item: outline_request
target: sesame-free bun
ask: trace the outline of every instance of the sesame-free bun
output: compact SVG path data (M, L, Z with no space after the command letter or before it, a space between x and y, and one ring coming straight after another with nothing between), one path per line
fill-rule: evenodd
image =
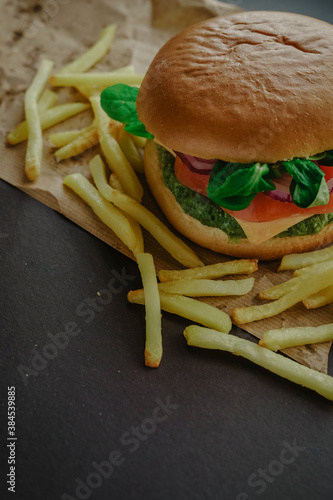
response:
M303 236L272 238L260 244L249 243L246 238L235 241L228 241L228 235L220 229L207 226L185 213L170 190L165 185L158 153L154 141L148 141L145 148L144 160L145 168L145 175L152 194L163 212L172 225L182 234L199 245L220 253L241 258L256 258L264 260L273 260L278 259L287 254L310 251L333 242L333 223L328 224L318 234Z
M287 13L258 11L213 18L189 27L172 38L162 47L152 62L140 88L137 104L139 118L158 141L171 149L202 158L217 158L228 161L247 163L255 161L272 163L297 157L307 157L333 148L333 25L305 16Z

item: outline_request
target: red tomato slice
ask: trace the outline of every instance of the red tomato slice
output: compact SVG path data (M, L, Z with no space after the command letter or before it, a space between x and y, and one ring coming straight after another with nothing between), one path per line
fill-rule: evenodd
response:
M207 195L207 188L209 181L210 175L210 171L206 174L196 173L191 170L183 163L181 159L177 155L175 162L175 166L174 166L176 178L184 185L202 194Z
M223 208L224 211L241 220L252 222L266 222L298 215L306 215L308 216L333 212L333 194L331 194L328 205L304 209L297 207L294 203L281 202L273 199L262 193L258 193L247 209L239 211L233 211ZM175 174L178 180L186 186L202 194L207 195L207 188L209 180L209 175L196 173L192 171L177 157L175 163ZM333 167L319 166L325 174L325 180L327 181L333 178Z

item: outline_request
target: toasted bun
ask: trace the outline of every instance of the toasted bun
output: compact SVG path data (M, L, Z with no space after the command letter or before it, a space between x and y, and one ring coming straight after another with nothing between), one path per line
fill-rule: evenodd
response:
M261 12L246 12L226 17L216 17L189 27L168 41L156 55L142 83L138 97L137 106L139 118L156 139L171 149L202 158L217 158L228 161L246 163L256 161L272 163L297 157L307 157L333 148L333 25L308 17L289 13Z
M241 239L236 242L229 242L226 233L219 229L206 226L201 223L196 219L186 214L176 200L173 194L165 185L156 145L153 141L148 141L145 150L144 162L145 164L145 174L150 188L154 197L162 210L170 222L178 231L191 240L200 245L217 252L232 256L244 258L256 258L264 260L273 260L278 259L287 254L309 251L315 249L333 242L333 223L327 225L318 233L314 235L279 238L273 238L263 243L257 244L249 243L247 239Z

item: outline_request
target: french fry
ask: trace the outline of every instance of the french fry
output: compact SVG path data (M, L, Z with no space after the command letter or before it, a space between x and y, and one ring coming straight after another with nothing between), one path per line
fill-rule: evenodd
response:
M88 70L104 57L109 50L113 41L115 34L116 28L116 24L112 24L105 27L101 32L98 40L84 53L76 59L59 70L57 74L71 73L75 73L84 72Z
M276 315L291 307L297 303L318 292L324 288L333 284L333 261L331 265L328 262L327 269L315 273L315 280L312 273L305 274L299 277L299 282L292 290L277 300L273 302L261 305L255 306L237 308L233 309L232 314L235 322L239 325L255 321Z
M289 270L293 270L312 265L321 262L327 261L333 259L333 244L330 247L319 250L304 253L300 254L293 254L285 255L282 259L277 271Z
M103 161L100 155L96 155L89 163L91 173L95 184L98 190L105 199L112 203L114 189L108 184L106 175L105 166Z
M275 329L266 331L263 337L259 342L261 346L269 349L275 351L290 347L318 343L333 340L333 324L327 324L316 327L299 327Z
M42 111L46 110L54 106L58 99L58 95L54 92L47 88L42 94L38 101L37 106L38 114L40 115ZM15 144L15 139L20 133L21 128L27 126L22 124L27 122L21 122L7 137L7 142L11 144Z
M40 175L42 156L43 143L42 140L42 131L38 109L38 100L48 79L53 67L53 61L43 59L40 64L36 74L33 80L25 94L24 101L25 114L28 130L28 140L25 161L25 172L30 181L34 180Z
M232 327L231 321L229 315L222 311L204 302L180 295L175 294L171 294L164 292L160 292L160 302L162 310L178 315L201 324L210 328L214 328L218 331L228 333ZM135 290L128 293L127 297L130 302L133 303L144 305L145 299L143 290Z
M293 277L293 278L274 286L268 288L259 292L259 297L262 299L275 300L280 298L287 293L289 293L299 282L299 281L298 277Z
M45 89L37 103L38 112L43 111L52 107L57 103L58 99L58 95L50 89Z
M321 262L304 267L301 268L294 271L293 276L296 277L300 276L307 273L311 273L315 272L319 270L325 269L327 267L327 263L332 262L333 262L333 258L332 260Z
M184 334L187 341L188 345L209 349L218 349L239 355L272 372L295 383L303 386L315 391L330 400L333 400L333 377L319 372L298 363L280 354L273 352L250 341L231 335L227 335L220 332L192 325L185 329Z
M119 146L118 138L119 136L119 132L122 126L122 124L121 123L116 121L117 120L110 119L109 122L108 132L117 142ZM124 158L126 158L125 155Z
M76 88L82 95L88 99L93 96L97 96L101 94L105 87L103 86L99 86L95 84L88 86L76 86ZM123 67L122 67L112 71L113 74L135 74L134 68L133 65L128 65Z
M322 307L333 302L333 285L327 287L313 295L310 296L303 300L303 302L304 306L308 309L312 309Z
M98 129L101 148L111 171L116 173L125 192L134 199L139 202L142 200L143 193L143 189L134 170L126 158L115 138L109 133L109 129L110 119L102 109L100 103L100 99L96 97L92 97L90 100L95 117L96 125Z
M159 291L189 296L191 297L216 296L244 295L250 292L254 284L254 278L247 279L239 280L218 281L202 279L194 279L171 281L158 284Z
M104 89L100 87L95 85L89 85L91 86L85 85L87 86L76 86L77 91L87 99L89 100L91 98L89 97L98 96L96 97L100 96L100 95L103 90Z
M144 172L144 165L143 158L140 154L135 145L129 134L122 128L121 128L118 135L118 140L119 144L127 159L132 166L137 172L142 173Z
M52 76L49 81L51 86L60 87L68 87L66 86L75 87L83 87L95 85L103 88L117 84L122 83L129 85L140 85L144 76L143 74L135 74L133 75L125 73L103 72L98 73L63 73Z
M113 189L118 190L121 192L125 192L124 191L122 187L118 177L117 174L113 173L110 176L109 180L109 184Z
M115 207L103 198L101 194L97 190L81 173L74 173L66 176L63 181L63 184L71 189L83 200L88 204L103 223L110 228L127 247L135 254L137 251L137 239L126 217Z
M67 103L55 106L46 110L42 111L40 114L40 121L41 129L44 130L49 128L73 116L78 114L87 109L90 108L90 104L77 102L75 103ZM16 130L7 136L7 140L10 144L14 145L20 143L28 138L28 125L26 120L18 126Z
M53 144L55 146L59 148L65 146L73 141L81 135L87 131L92 129L95 126L92 124L82 129L74 130L63 131L59 132L49 135L49 138Z
M170 253L175 259L186 267L196 267L204 265L192 249L173 233L151 212L145 207L125 194L115 190L112 193L112 202L119 208L131 216L155 238L160 243L162 247Z
M241 259L237 260L214 264L192 269L180 270L163 270L159 271L158 276L161 282L186 279L209 279L220 278L227 275L242 274L250 274L254 272L258 269L258 259Z
M129 135L137 148L139 149L143 149L145 147L147 140L147 139L143 137L137 136L134 135L129 133Z
M84 132L71 142L59 149L55 152L55 156L58 161L62 160L78 155L91 148L99 142L99 136L97 128L92 128Z
M161 320L161 310L155 268L152 255L148 253L137 253L137 261L142 279L145 300L146 322L145 364L146 366L155 367L159 366L162 356L162 343Z
M89 163L91 173L95 184L98 190L103 197L107 200L112 202L112 188L107 182L106 174L105 170L105 166L100 156L96 155ZM120 210L128 220L134 234L136 238L137 242L134 252L133 251L134 255L144 252L144 244L142 232L141 228L137 221L127 214Z

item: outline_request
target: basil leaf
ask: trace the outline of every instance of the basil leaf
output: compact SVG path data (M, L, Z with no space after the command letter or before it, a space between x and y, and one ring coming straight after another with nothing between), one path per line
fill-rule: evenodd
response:
M147 132L143 123L139 121L138 123L133 123L125 125L125 130L130 133L134 135L148 138L152 139L154 136Z
M290 191L295 205L301 208L307 208L327 204L329 200L329 191L324 176L324 172L314 163L306 159L294 158L293 160L283 163L287 171L293 178L290 187Z
M324 206L328 204L330 198L330 194L328 188L325 178L326 177L323 177L317 193L316 197L309 207Z
M311 187L315 183L320 182L324 174L318 166L310 160L298 158L294 158L293 160L287 161L283 163L287 171L293 178L297 183L301 183L305 186Z
M256 195L260 192L274 190L276 186L269 180L263 177L269 173L269 165L257 163L253 164L227 163L218 161L214 166L210 176L207 192L208 197L214 202L220 206L232 210L242 210L248 207Z
M327 166L333 166L333 150L330 150L325 152L325 158L320 161L320 165Z
M322 159L326 157L327 155L327 153L326 152L322 152L324 153L320 153L309 157L306 159L313 161L317 161Z
M290 188L290 192L292 196L294 204L302 208L307 208L319 206L323 205L324 207L329 201L329 191L324 176L319 183L312 186L310 188L298 183L294 180L291 183Z
M104 90L101 95L101 104L102 108L108 115L110 117L125 124L125 130L136 135L152 139L154 136L147 131L143 123L139 120L136 108L136 101L139 89L137 87L133 87L120 83L109 87Z

